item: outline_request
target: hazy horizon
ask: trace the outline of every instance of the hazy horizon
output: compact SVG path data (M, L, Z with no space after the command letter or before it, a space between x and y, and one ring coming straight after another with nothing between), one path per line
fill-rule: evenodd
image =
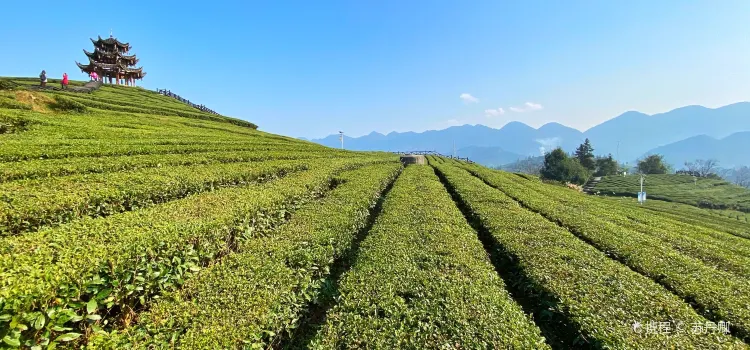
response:
M716 109L739 103L746 103L750 101L737 101L727 104L714 106L696 105L698 104L679 106L663 111L652 113L646 113L642 111L628 110L611 117L591 126L591 127L582 130L563 123L558 121L550 121L539 123L535 125L527 123L521 120L509 120L504 124L496 127L487 125L480 122L476 123L467 123L452 125L448 125L442 128L436 129L435 128L420 130L405 130L401 131L397 130L392 130L387 132L383 132L375 130L363 134L355 135L344 134L348 137L357 138L368 135L374 132L384 135L387 135L391 133L403 133L410 132L421 133L429 131L437 131L444 130L451 127L468 125L475 126L480 125L496 129L500 129L506 125L513 122L521 122L535 129L538 129L544 125L553 123L557 123L570 128L575 129L584 133L588 130L600 124L629 112L636 112L645 114L651 116L667 113L677 109L694 106L703 107L710 109ZM320 137L296 136L290 135L290 136L309 140L320 139L333 135L338 135L338 133L331 133Z

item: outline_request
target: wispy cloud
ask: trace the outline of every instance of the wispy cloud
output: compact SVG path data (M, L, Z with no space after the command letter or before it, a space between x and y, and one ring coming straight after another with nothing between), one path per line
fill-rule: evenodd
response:
M534 140L541 145L539 148L541 155L545 155L545 153L552 150L560 145L562 140L558 137L551 137L553 138L539 139Z
M498 108L496 109L489 109L485 110L485 116L490 117L496 117L505 114L505 110L502 108Z
M510 107L511 111L520 113L532 111L539 110L543 109L543 106L539 104L530 102L526 102L522 107Z
M463 93L459 96L461 100L463 100L465 104L474 103L480 102L478 101L480 100L470 94L468 93Z

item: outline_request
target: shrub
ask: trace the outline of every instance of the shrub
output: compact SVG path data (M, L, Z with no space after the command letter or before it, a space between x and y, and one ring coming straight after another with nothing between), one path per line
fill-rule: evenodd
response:
M139 317L140 323L136 328L112 337L102 337L93 342L101 348L123 348L129 345L136 348L164 348L176 343L182 348L239 348L241 343L247 348L269 348L280 341L286 332L293 332L310 303L314 302L330 282L329 275L334 262L348 256L358 231L365 227L369 212L388 183L392 181L401 165L397 161L386 164L366 167L337 176L332 181L340 184L320 201L311 203L294 212L290 220L271 234L241 241L237 252L202 272L197 278L189 280L182 290L173 297L165 298ZM215 288L217 282L223 288Z
M665 220L657 218L645 227L633 227L633 218L639 213L607 214L612 210L611 206L596 207L593 201L582 201L580 195L550 187L545 187L526 181L522 187L511 185L506 179L516 179L500 173L472 167L471 171L527 208L540 214L551 222L564 228L631 269L672 291L676 295L690 302L700 314L716 322L723 320L731 323L732 333L741 339L748 339L750 334L750 296L745 292L747 283L746 265L735 263L744 260L742 253L731 253L728 249L737 249L738 244L719 246L717 242L690 241L685 237L700 237L693 235L694 228L683 229L674 234L679 229L675 227L655 228ZM675 320L688 319L681 317L670 317ZM548 274L548 276L559 276L562 274ZM507 229L515 234L517 230Z
M0 97L0 108L11 109L27 110L31 110L32 109L30 105L25 104L15 100L11 98L5 98L1 96Z
M634 332L632 321L662 319L678 324L706 323L699 313L716 320L731 321L732 333L740 338L747 337L748 297L743 291L746 279L703 263L689 254L698 250L716 252L709 258L728 269L733 257L742 258L739 254L730 255L715 243L690 241L685 236L692 236L692 228L681 229L667 226L656 228L663 220L657 216L646 228L634 222L633 217L644 220L640 210L630 213L615 213L611 205L598 205L599 201L560 188L520 180L515 176L476 167L463 167L481 179L448 167L438 167L455 187L458 194L497 241L499 249L512 258L508 263L511 267L515 264L529 280L517 280L543 296L539 302L550 301L555 306L542 312L553 319L559 315L581 333L581 339L597 348L742 348L746 346L727 334L707 337L675 332L667 338ZM682 300L688 299L694 303L698 313ZM737 271L746 269L736 263Z
M29 125L31 124L31 121L22 118L0 115L0 134L11 133L27 130ZM4 107L3 106L3 100L0 100L0 108Z
M509 294L502 279L496 274L476 233L466 220L432 169L427 166L409 166L404 171L383 203L382 211L360 246L360 251L352 268L344 274L339 286L340 298L337 305L328 312L326 321L311 343L310 349L344 349L357 348L388 349L454 349L458 348L475 349L503 348L548 349L538 329Z
M0 90L14 90L17 85L17 84L9 80L4 79L0 79Z
M657 155L651 155L639 161L637 167L638 171L644 174L667 174L669 170L663 159L663 155Z
M8 334L7 340L29 347L68 335L77 337L88 331L97 332L112 326L113 322L127 310L137 310L150 303L162 292L174 291L203 266L231 249L232 243L262 235L285 220L287 212L294 209L303 201L318 197L320 185L327 182L338 171L382 161L381 159L321 160L317 167L258 186L243 186L218 190L100 220L78 220L68 226L48 230L43 233L30 233L10 238L0 253L0 334Z
M55 95L54 98L55 102L50 106L53 109L60 111L66 112L83 113L87 113L88 110L86 106L78 102L65 97L59 95Z

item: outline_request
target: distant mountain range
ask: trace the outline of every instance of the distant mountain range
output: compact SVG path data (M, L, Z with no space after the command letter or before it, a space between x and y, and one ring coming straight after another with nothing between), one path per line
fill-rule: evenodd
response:
M583 132L557 123L548 123L536 129L518 121L511 122L499 129L478 125L455 126L442 130L433 130L420 133L411 132L382 134L375 132L357 138L345 137L344 144L346 149L355 150L408 151L431 150L452 155L455 142L457 156L466 157L486 165L495 166L510 163L520 158L539 155L558 146L571 153L586 138L590 139L597 155L611 154L623 162L634 163L638 158L655 153L663 154L666 160L679 169L684 162L702 158L716 158L723 167L750 165L750 128L750 102L741 102L714 109L698 106L687 106L664 113L651 115L631 111L606 121ZM309 140L331 147L340 147L339 135L331 135L325 138Z
M723 167L731 167L739 165L750 165L750 132L737 132L724 138L718 139L704 135L695 136L668 145L657 147L649 152L653 154L662 154L672 164L678 168L683 165L685 161L693 161L696 159L715 159L719 160L719 165Z

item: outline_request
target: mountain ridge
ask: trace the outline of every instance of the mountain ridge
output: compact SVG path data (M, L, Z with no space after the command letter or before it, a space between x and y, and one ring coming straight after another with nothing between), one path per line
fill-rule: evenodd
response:
M703 134L718 141L738 132L750 131L750 102L739 102L715 108L711 108L698 105L690 105L651 115L635 111L628 111L583 131L553 121L536 128L519 121L512 121L499 128L492 128L481 124L453 126L440 130L430 130L422 132L391 132L385 135L374 131L366 135L354 138L345 136L344 145L346 149L368 151L374 150L389 151L436 151L452 155L454 145L462 158L479 152L487 165L501 165L499 162L511 155L525 156L537 156L553 148L560 147L571 153L586 137L590 139L597 155L611 154L623 162L631 162L647 154L657 153L664 148L674 155L674 161L682 162L687 153L705 154L690 148L693 143L678 144L674 147L689 147L682 152L666 146ZM334 134L324 138L309 140L331 147L340 147L339 134ZM719 154L706 154L714 158L722 158L737 164L750 164L750 157L726 157ZM715 151L732 146L711 147ZM750 136L741 133L737 138L749 138ZM488 154L496 154L498 158L492 159Z

